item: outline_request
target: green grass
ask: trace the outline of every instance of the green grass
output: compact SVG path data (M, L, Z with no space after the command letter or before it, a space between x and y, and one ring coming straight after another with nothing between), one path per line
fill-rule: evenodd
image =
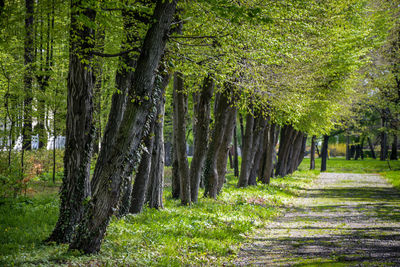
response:
M121 219L113 218L100 253L92 256L83 256L76 252L69 252L67 245L45 245L41 242L49 235L57 220L59 203L54 188L42 188L42 184L37 187L35 197L4 198L0 200L0 265L46 266L63 265L91 265L111 266L120 265L147 266L220 265L231 262L237 255L239 249L248 234L260 227L267 225L305 187L318 175L318 171L308 171L309 159L305 159L298 172L285 178L273 179L270 186L261 185L240 189L236 188L236 180L230 172L227 177L227 183L217 200L201 198L198 203L188 207L180 206L179 201L171 199L171 192L167 189L164 195L165 208L159 211L146 208L140 215L128 215ZM361 161L348 161L338 158L331 158L328 162L328 172L380 173L400 189L400 171L390 171L386 162L368 159ZM400 169L400 161L390 161L391 169ZM317 159L317 170L321 160ZM166 174L171 175L168 168Z
M159 211L146 208L140 215L128 215L121 219L113 218L108 230L101 252L97 255L89 256L83 256L76 252L69 252L67 245L45 245L41 243L50 233L57 219L58 207L58 200L56 194L40 195L28 198L4 199L0 201L0 265L22 265L27 266L46 265L50 266L59 265L85 265L89 264L106 265L157 265L166 266L197 265L216 265L226 262L232 262L247 234L259 227L263 226L280 213L282 209L291 199L299 194L299 190L311 182L313 178L317 177L318 172L303 171L284 178L273 179L271 185L263 185L253 186L243 189L236 188L236 180L230 173L227 177L228 181L217 200L201 198L198 203L188 207L181 206L178 201L171 198L170 191L166 190L165 195L165 208Z
M367 158L363 160L346 160L343 158L330 158L327 162L327 172L357 173L381 173L385 172L390 171L389 164L392 170L400 170L400 160L394 161L389 161L389 163L386 161L375 160L370 158ZM301 164L299 170L305 170L309 169L310 159L306 157ZM316 162L316 169L319 170L321 163L321 159L317 157Z

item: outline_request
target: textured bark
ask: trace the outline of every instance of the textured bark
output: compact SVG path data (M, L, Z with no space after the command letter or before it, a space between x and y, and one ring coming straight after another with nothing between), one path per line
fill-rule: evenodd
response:
M274 160L276 156L276 154L275 149L278 137L279 131L276 130L277 126L275 125L277 124L269 123L265 132L264 137L264 145L265 147L264 152L262 156L262 161L261 170L259 176L260 181L265 184L269 184L270 183L270 179L273 175L274 167Z
M149 183L146 198L149 208L159 209L163 208L163 202L162 200L164 184L164 145L163 130L164 120L165 98L163 98L160 102L157 109L157 119L155 123L154 130L154 141L152 154L151 171L149 177Z
M391 150L390 160L397 160L398 158L397 148L398 144L398 139L396 133L393 137L393 140Z
M214 86L214 82L211 76L207 76L204 80L201 92L196 96L197 100L194 104L195 105L194 114L195 119L194 120L194 154L191 163L189 177L190 175L191 195L191 202L197 202L203 165L207 151L208 141L208 137L211 107L211 99L213 94Z
M310 170L314 170L315 168L315 149L316 137L317 136L313 135L311 140L311 144L310 161Z
M246 126L245 133L242 140L242 155L241 170L237 186L240 187L246 187L248 184L249 173L250 171L252 149L254 130L254 120L255 120L253 115L249 113L246 117Z
M304 136L304 134L300 132L297 132L296 137L293 143L291 150L291 157L288 163L288 169L287 173L290 174L294 172L297 169L302 147Z
M373 145L371 140L368 136L367 140L368 138L368 142L371 152L371 157L374 159L376 159L376 153L375 155L374 145Z
M123 194L121 199L121 203L119 206L118 216L121 217L129 213L129 211L131 200L132 184L132 177L130 176L129 178L124 180L123 189Z
M225 130L227 127L227 121L229 105L228 92L218 93L215 100L214 118L215 120L214 127L212 133L211 141L208 148L206 158L204 169L204 175L205 191L204 196L212 198L216 198L218 194L218 173L217 164L220 146L224 137Z
M259 169L259 167L261 163L261 155L263 154L264 146L263 142L265 130L266 130L267 122L263 117L260 116L256 118L256 123L254 131L252 148L251 163L249 175L248 180L248 185L256 185L257 183L257 177Z
M175 145L176 154L178 162L177 166L180 180L180 197L182 205L190 205L191 201L190 186L189 167L187 158L186 141L186 119L188 108L188 100L187 95L184 91L184 84L183 75L178 72L174 74L174 86L173 90L174 108L174 126Z
M321 153L321 172L322 172L326 171L327 167L328 150L328 145L329 137L328 135L324 135L323 137L323 141Z
M287 175L288 173L289 167L289 163L291 159L292 150L293 146L293 143L297 135L297 131L290 125L286 125L281 129L280 138L278 156L278 160L276 168L276 175L279 176L283 177Z
M144 142L146 149L142 154L137 172L135 178L134 183L131 194L131 202L129 212L135 214L141 212L144 204L146 195L148 182L151 168L152 156L153 147L154 141L154 134L152 129L145 139Z
M164 107L165 99L164 95L165 89L168 84L170 77L169 73L165 73L163 67L159 67L158 73L162 75L157 76L157 81L155 86L158 86L157 90L161 90L161 99L157 100L157 104L154 110L154 119L151 123L151 131L144 140L144 144L146 147L146 151L142 154L139 166L136 175L131 196L131 201L129 209L130 213L140 213L142 210L146 199L155 199L150 203L159 203L152 207L163 206L158 201L159 197L152 192L159 192L159 190L153 190L153 187L157 187L159 183L157 183L161 175L161 180L163 183L163 174L154 173L154 169L158 169L164 166L164 148L160 148L160 142L163 147L163 136L159 134L160 128L162 134L163 125ZM161 197L162 195L162 189L161 191Z
M93 106L92 102L93 80L92 69L90 65L83 63L82 58L87 62L91 62L91 56L88 52L93 48L92 44L93 30L85 26L81 27L76 20L76 16L80 14L85 15L89 20L94 21L96 14L94 10L82 8L82 1L71 1L71 21L69 71L67 85L68 90L67 103L66 134L66 141L64 159L64 173L63 182L60 191L60 215L54 230L48 240L60 243L70 242L76 225L81 220L83 211L83 203L90 194L90 163L92 151L92 143L93 127L92 122Z
M155 75L155 71L158 65L166 43L166 39L175 9L177 1L158 1L155 8L151 26L147 32L137 63L133 77L133 81L129 90L129 101L127 101L126 108L121 123L110 151L105 151L102 146L99 156L102 160L97 162L92 181L93 197L89 202L82 221L79 226L76 237L70 246L71 249L79 249L85 253L91 253L99 251L108 223L116 208L120 198L121 188L123 184L123 177L126 177L125 166L134 162L140 152L139 147L141 140L149 131L149 124L146 120L152 106L152 93L159 93L153 91ZM112 126L111 122L106 127ZM105 162L105 164L99 164L99 162Z
M236 114L237 110L234 106L229 105L225 111L227 113L224 131L222 141L219 147L217 155L217 164L218 182L217 195L221 192L223 185L226 181L225 179L229 149L232 141L234 124L236 118ZM227 89L228 90L231 88Z

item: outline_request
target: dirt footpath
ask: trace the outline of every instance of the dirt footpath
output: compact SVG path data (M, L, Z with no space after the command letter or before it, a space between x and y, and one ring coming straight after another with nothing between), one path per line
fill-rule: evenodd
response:
M322 173L320 177L312 187L304 190L304 195L295 202L293 207L287 209L285 215L276 221L267 224L254 235L249 237L248 243L243 246L235 265L287 266L285 265L310 266L400 266L400 193L392 187L380 176L367 174L329 173Z

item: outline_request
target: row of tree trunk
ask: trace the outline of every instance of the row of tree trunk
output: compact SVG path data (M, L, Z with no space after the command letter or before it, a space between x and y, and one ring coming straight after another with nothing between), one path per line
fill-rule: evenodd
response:
M71 4L70 61L69 65L68 86L66 148L64 160L65 170L61 192L60 216L56 226L48 241L54 241L58 243L70 243L70 249L78 249L86 253L99 252L111 215L123 214L130 210L136 211L141 209L144 196L153 207L161 206L161 194L163 179L163 157L162 120L164 107L163 92L168 81L169 75L163 76L163 67L160 63L175 10L177 1L157 1L153 12L150 19L144 18L149 27L143 40L138 36L132 36L137 22L143 15L136 10L123 10L123 15L125 38L123 49L140 52L138 58L132 53L121 53L120 58L121 67L116 74L116 83L118 90L113 96L109 116L92 179L90 181L90 163L94 134L93 111L93 102L94 78L92 64L94 44L94 30L78 22L77 18L84 16L88 21L95 22L96 12L82 0L72 0ZM131 174L141 157L143 151L142 161L146 160L146 174L137 176L132 191L131 186Z

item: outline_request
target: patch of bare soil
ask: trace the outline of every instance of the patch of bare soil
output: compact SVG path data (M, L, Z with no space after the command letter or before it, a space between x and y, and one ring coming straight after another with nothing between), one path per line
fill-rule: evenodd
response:
M242 247L238 260L235 265L289 266L384 266L389 265L400 266L400 193L378 175L365 174L323 173L311 188L305 189L303 196L296 200L293 206L288 208L284 216L275 221L270 223L248 238L248 242Z

